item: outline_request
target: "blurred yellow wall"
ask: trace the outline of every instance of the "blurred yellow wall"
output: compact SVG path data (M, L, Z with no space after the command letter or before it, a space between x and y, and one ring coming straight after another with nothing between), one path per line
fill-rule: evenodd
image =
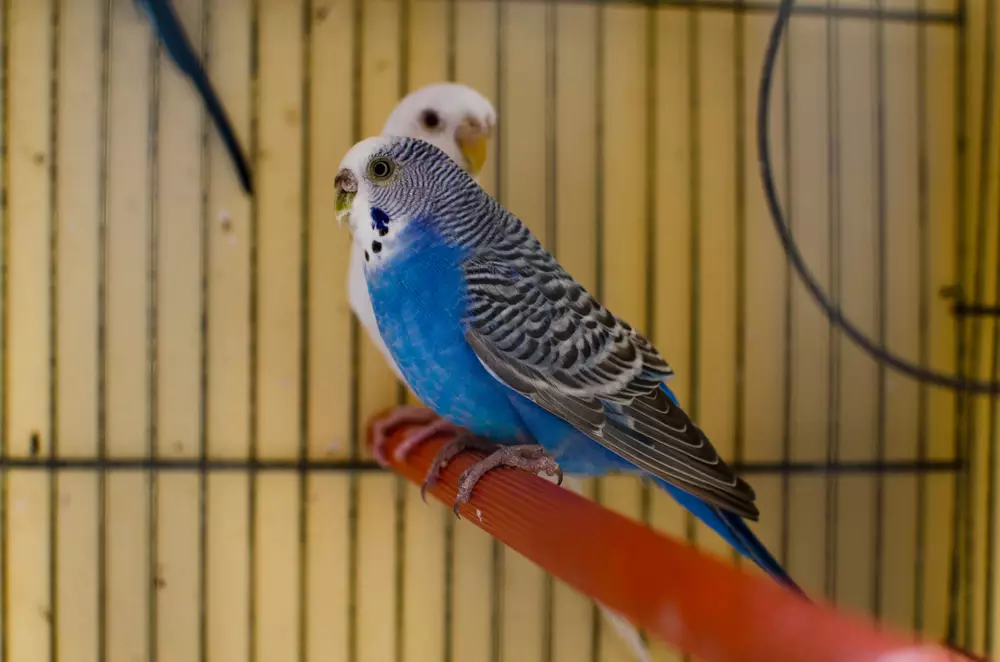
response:
M8 469L3 481L3 648L12 662L190 660L512 661L628 660L623 644L584 599L435 503L425 507L416 489L380 472L212 470L146 471L126 458L266 460L333 462L367 454L357 437L369 415L399 401L400 391L375 350L353 327L344 284L350 237L334 220L332 181L342 154L359 137L376 134L401 93L453 75L496 101L502 126L481 182L529 225L570 271L617 313L648 332L678 373L675 390L726 458L758 463L954 459L957 398L881 369L830 327L786 264L761 195L754 129L758 74L772 11L732 11L721 3L655 9L610 3L461 0L181 0L175 2L195 41L209 52L209 70L244 143L256 154L257 199L251 205L189 85L153 47L148 27L129 0L6 0L1 16L4 51L3 124L4 388L6 451L26 459L37 432L43 457L121 459L114 471ZM842 0L837 20L815 11L795 15L774 98L773 139L776 173L799 242L819 279L862 327L904 357L952 374L956 368L956 326L940 288L955 283L959 233L975 240L984 0L967 3L967 99L958 103L958 28L951 0L919 0L928 18L872 20L870 2ZM756 530L806 589L940 639L947 627L956 474L939 472L748 474L763 513ZM610 478L588 488L609 506L728 555L712 532L693 526L671 500L629 478ZM988 401L977 405L973 590L968 641L980 648L985 635ZM988 212L987 265L997 262L997 182L993 179ZM959 112L970 131L965 190L957 189ZM983 377L992 363L992 322L981 331ZM913 13L918 0L890 0L885 9ZM996 292L992 267L985 269L987 301ZM654 643L656 660L679 657Z

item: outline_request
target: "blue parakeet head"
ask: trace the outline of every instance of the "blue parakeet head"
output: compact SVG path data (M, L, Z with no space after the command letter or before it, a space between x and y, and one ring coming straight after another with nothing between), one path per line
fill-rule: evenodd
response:
M338 221L347 220L355 241L366 251L366 260L375 263L389 259L398 248L399 238L414 220L439 229L443 235L458 224L466 225L474 218L485 221L491 215L480 212L497 205L464 169L436 146L419 139L396 137L372 137L357 143L344 157L335 181L337 193L336 209Z

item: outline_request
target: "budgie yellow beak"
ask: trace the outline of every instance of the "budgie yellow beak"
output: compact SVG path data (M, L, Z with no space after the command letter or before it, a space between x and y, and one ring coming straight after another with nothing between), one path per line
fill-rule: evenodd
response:
M461 151L468 164L470 174L476 176L485 164L488 153L488 142L492 132L492 126L485 125L473 118L468 118L456 129L455 138Z

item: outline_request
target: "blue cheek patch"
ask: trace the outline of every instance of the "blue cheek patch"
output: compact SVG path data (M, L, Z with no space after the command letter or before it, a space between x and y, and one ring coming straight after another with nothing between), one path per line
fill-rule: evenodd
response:
M372 228L377 231L380 236L385 236L388 232L388 226L390 219L388 215L382 210L376 207L371 207Z

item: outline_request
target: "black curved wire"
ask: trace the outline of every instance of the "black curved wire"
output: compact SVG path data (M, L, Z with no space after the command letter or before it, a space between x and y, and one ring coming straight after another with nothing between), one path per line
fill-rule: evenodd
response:
M793 0L781 0L776 18L769 37L763 63L758 95L757 124L757 149L761 176L768 208L787 257L816 303L821 307L831 322L842 329L851 340L875 360L919 381L951 389L986 394L1000 394L1000 381L983 381L951 375L927 369L910 362L889 351L872 340L847 317L838 305L829 298L807 265L791 233L779 199L773 177L769 142L770 100L777 54L792 11Z

